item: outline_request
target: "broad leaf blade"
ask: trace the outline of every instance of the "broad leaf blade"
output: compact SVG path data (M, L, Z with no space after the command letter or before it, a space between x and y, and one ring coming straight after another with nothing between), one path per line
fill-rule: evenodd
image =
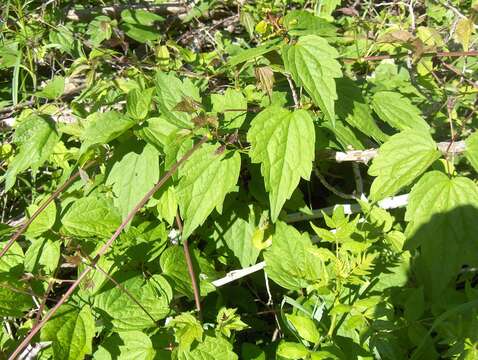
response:
M300 178L308 180L312 169L312 162L314 158L315 138L315 131L312 119L306 110L297 110L293 112L277 107L269 107L257 115L253 120L247 136L248 140L251 144L250 156L253 163L261 163L261 172L264 177L265 186L269 194L272 221L276 220L286 200L289 199L298 185Z
M93 146L98 145L105 144L118 137L135 124L135 122L116 111L110 111L103 113L95 113L89 116L88 115L86 127L80 137L83 142L79 152L83 153Z
M15 132L13 140L19 148L19 152L13 159L9 165L7 170L3 177L6 182L5 187L5 192L13 187L17 175L30 167L35 172L51 155L55 146L59 140L59 136L53 123L48 117L32 114L22 120Z
M476 241L476 235L478 231L478 186L471 180L464 177L449 178L446 174L436 171L431 171L423 176L413 188L409 197L409 203L404 219L409 222L406 230L407 240L406 247L410 249L420 248L420 254L415 263L415 269L429 296L437 297L457 273L462 265L474 266L478 265L478 245Z
M210 144L204 144L202 148L195 152L187 162L180 168L179 172L180 180L177 189L177 197L181 214L184 219L183 239L188 238L195 229L203 223L212 211L216 208L222 210L222 204L227 193L235 190L241 164L239 153L233 153L225 152L221 154L216 154L217 146Z
M138 153L131 151L127 153L118 161L114 163L106 181L106 185L112 185L113 192L115 195L114 201L115 207L119 209L123 220L134 207L154 185L159 180L159 153L153 146L148 144Z
M124 292L121 288L110 283L95 295L94 302L95 308L99 309L108 314L115 329L122 330L139 330L154 326L156 321L160 320L166 317L170 313L169 304L172 299L172 291L171 287L165 278L160 275L154 275L148 279L144 279L142 275L130 272L119 272L114 275L115 280L133 297L141 304L144 310Z
M293 78L299 86L303 86L311 96L315 104L317 104L324 113L327 119L333 124L335 120L335 111L334 102L337 98L336 87L334 78L338 78L342 76L341 65L336 59L339 55L335 48L329 45L325 39L315 35L301 36L295 45L285 45L282 49L282 56L286 71L290 72Z
M370 196L373 202L395 194L402 188L409 185L430 166L433 162L439 158L441 154L437 149L436 143L426 131L406 130L393 136L381 146L368 171L370 175L377 176L372 184Z
M95 326L94 319L91 313L89 306L85 305L80 310L70 305L64 304L57 312L46 324L42 329L40 338L44 341L52 341L53 351L55 358L61 360L79 360L84 358L86 354L91 354L92 348L92 340L95 334Z
M69 234L80 237L107 237L121 224L121 218L117 210L113 205L112 201L108 199L92 197L86 197L75 201L63 216L61 222L65 231Z
M146 334L140 331L126 331L122 332L116 333L111 336L107 337L105 341L100 345L98 349L94 354L94 359L97 360L153 360L156 354L156 353L151 340Z
M423 118L419 109L406 98L397 92L387 91L380 91L373 96L372 105L374 110L381 119L389 124L393 127L399 130L412 129L423 130L427 131L430 127Z
M266 263L266 274L275 282L286 289L297 290L307 287L311 282L319 278L321 271L320 262L319 258L313 255L311 250L314 248L307 233L301 234L293 227L281 222L278 222L273 236L272 245L264 254L264 258Z

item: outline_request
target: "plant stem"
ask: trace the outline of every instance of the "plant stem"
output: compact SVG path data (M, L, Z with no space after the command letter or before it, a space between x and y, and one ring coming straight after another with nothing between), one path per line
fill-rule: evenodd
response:
M183 239L183 248L189 274L191 281L193 292L196 308L200 320L202 320L202 316L200 298L200 292L196 277L192 260L190 253L188 239ZM178 212L176 215L176 221L179 231L182 235L183 229L182 222Z
M193 153L197 150L208 140L208 136L203 136L200 141L196 144L178 161L174 164L168 172L164 174L162 178L158 182L141 200L130 212L108 241L102 246L92 261L91 266L82 271L75 282L70 286L58 302L45 316L41 321L34 326L29 333L10 356L8 360L14 360L30 342L45 324L58 310L72 294L81 282L97 263L102 255L104 255L109 248L122 231L132 219L135 215L159 189L178 169L180 165L190 158Z

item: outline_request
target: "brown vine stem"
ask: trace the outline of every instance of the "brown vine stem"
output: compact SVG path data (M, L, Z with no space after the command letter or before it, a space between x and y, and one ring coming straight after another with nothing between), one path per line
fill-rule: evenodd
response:
M189 274L191 281L193 292L196 308L200 320L202 320L201 306L200 299L200 292L199 287L196 280L196 276L193 265L190 253L188 239L183 239L183 248ZM179 212L176 215L176 221L179 232L182 234L183 230L183 227Z
M67 181L51 194L49 198L34 212L30 218L26 220L14 234L3 248L0 253L0 258L4 257L3 256L10 248L21 235L35 219L37 217L43 212L50 203L55 199L67 188L80 176L80 172L87 169L97 162L92 160L91 162L87 163L84 167L71 176Z
M116 230L109 240L101 247L91 264L92 266L86 267L80 274L73 284L66 291L61 298L39 323L35 324L29 333L10 356L7 360L14 360L30 342L32 339L44 325L57 311L71 295L79 285L81 282L97 263L102 255L104 255L115 240L135 215L159 189L178 169L180 165L190 158L192 154L202 146L209 138L208 136L203 136L200 141L193 146L188 152L184 154L182 158L173 165L144 197L135 206L128 214L121 224Z

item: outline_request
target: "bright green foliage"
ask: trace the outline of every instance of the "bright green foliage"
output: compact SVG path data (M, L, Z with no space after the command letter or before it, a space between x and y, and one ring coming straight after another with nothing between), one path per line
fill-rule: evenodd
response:
M215 226L217 230L217 237L222 240L233 253L243 267L249 266L255 264L259 255L260 249L253 241L254 236L260 229L258 228L260 219L256 209L250 206L247 209L239 207L226 210L221 218L221 221L216 221Z
M114 231L121 221L120 215L114 206L112 200L92 196L79 199L73 203L62 217L61 221L64 231L69 234L80 237L108 237Z
M13 159L2 179L5 180L5 189L7 191L13 187L17 175L28 168L32 168L35 172L50 156L59 139L59 135L54 125L49 117L37 115L32 113L25 118L23 118L16 129L13 140L18 148L18 153Z
M326 118L333 123L335 120L334 102L337 98L335 82L334 78L338 78L342 76L341 65L336 59L340 54L322 38L315 35L302 36L294 45L285 45L282 49L282 55L286 71L290 72L297 85L304 87L315 102L324 113Z
M250 156L252 163L261 163L261 172L264 177L265 188L269 195L272 222L277 219L284 204L291 196L299 182L300 178L309 179L312 168L312 162L314 158L314 151L315 135L313 121L310 115L304 110L289 111L285 109L276 107L268 107L254 118L247 136L248 140L251 144Z
M478 132L475 132L466 139L466 150L465 154L467 159L476 171L478 171Z
M9 316L21 318L33 305L33 302L31 296L13 291L4 287L0 287L0 315L5 317Z
M170 320L167 326L174 329L174 334L176 342L179 344L179 352L189 352L191 346L195 341L202 342L203 338L203 329L200 322L190 313L184 313L177 316Z
M278 222L272 238L272 246L263 254L267 265L266 270L267 275L275 282L281 286L288 289L295 290L306 287L313 281L318 279L321 275L321 270L320 259L313 255L313 246L307 233L300 234L296 229L282 222Z
M386 141L387 137L378 126L372 116L371 110L361 92L361 89L350 79L346 78L336 79L337 91L339 100L336 109L337 114L339 118L344 119L347 123L361 131L363 133L370 136L378 142Z
M151 340L148 335L140 331L124 331L122 332L116 333L109 337L102 343L94 354L93 358L96 360L138 360L136 359L153 360L155 357L156 353Z
M191 281L188 273L186 261L183 250L182 248L175 246L167 249L163 252L159 262L164 275L172 285L175 291L192 299L193 295ZM195 262L199 265L196 269L201 275L199 284L201 295L206 296L209 292L214 291L214 286L207 282L215 279L216 273L206 259L199 257L198 252L193 251L191 255L195 258Z
M154 88L144 90L134 89L130 91L127 95L127 101L126 106L127 114L134 119L139 120L145 119L150 109Z
M49 99L55 99L59 97L63 94L65 86L65 80L66 79L61 76L56 76L51 80L44 86L42 90L37 93L37 96Z
M408 239L407 244L408 249L420 248L420 256L417 261L417 274L422 281L425 287L433 297L439 296L443 289L456 274L462 265L478 264L478 244L474 239L478 229L476 218L478 211L478 186L471 180L464 177L449 178L445 173L433 171L424 175L412 189L405 219L409 222L406 233Z
M40 273L53 274L58 265L60 257L60 243L52 241L53 240L40 238L38 239L32 240L31 246L27 250L25 254L24 264L25 270L31 273Z
M123 219L155 184L159 178L159 153L153 146L148 144L137 152L133 151L127 153L120 159L114 163L108 176L106 183L108 185L112 185L112 190L115 195L114 202L115 207L119 210Z
M86 355L92 353L92 342L95 332L95 323L89 306L85 305L80 309L70 305L63 305L52 319L46 325L42 330L40 338L44 341L53 341L53 352L56 359L72 360L81 359Z
M180 180L177 189L177 196L181 214L184 219L183 239L187 239L196 228L204 222L204 221L215 208L220 212L226 195L230 192L235 190L240 168L240 157L238 153L223 152L222 154L216 154L217 146L210 144L204 146L194 154L186 164L179 171Z
M217 331L226 337L231 337L232 331L240 331L247 328L249 326L243 322L240 318L240 316L236 314L237 309L221 308L218 313L216 320L217 326Z
M94 298L94 308L109 314L111 318L111 323L116 330L139 330L154 326L155 322L164 318L170 313L169 304L172 299L172 289L166 279L160 275L155 275L149 279L145 279L139 274L126 272L114 275L115 280L132 296L122 296L124 291L119 287L114 286L110 283L103 288ZM142 305L143 309L138 305L138 301Z
M223 95L217 94L212 94L211 99L213 110L218 113L223 113L224 119L224 126L231 129L240 128L244 121L246 117L247 113L247 100L241 92L237 90L228 88Z
M289 322L290 322L297 332L300 337L314 344L318 342L320 338L319 332L316 326L313 321L309 318L302 316L287 314L286 317Z
M178 359L181 360L237 360L238 356L234 353L232 349L232 345L226 340L222 338L218 337L214 337L206 335L203 341L198 344L195 348L190 351L178 354Z
M429 129L429 125L424 120L419 109L415 106L406 98L399 93L388 91L380 91L373 96L372 106L374 110L382 120L386 122L396 129L401 130L410 129L423 130L425 131Z
M374 159L369 169L369 174L376 177L371 187L370 194L372 200L376 201L388 196L396 194L402 188L409 185L431 165L436 160L440 157L440 153L437 149L436 144L427 132L416 130L406 130L393 136L379 148L378 154Z
M321 360L370 359L395 360L476 359L478 346L478 149L476 93L478 2L453 0L392 2L321 0L199 1L175 4L157 0L145 7L142 2L8 0L0 6L0 249L0 322L0 358L33 358L17 346L31 333L30 347L46 346L35 356L40 359L150 360ZM54 308L60 309L45 324L35 325ZM37 215L33 214L47 201L51 204ZM147 194L157 184L156 193Z
M191 121L192 116L187 112L177 111L176 107L181 101L189 99L196 102L200 102L199 91L189 79L181 80L173 74L167 74L161 72L157 74L156 81L156 91L158 98L158 104L160 109L163 114L170 122L179 127L186 128L191 128L193 125Z
M125 116L115 111L111 111L104 113L95 113L89 116L86 120L86 125L84 130L81 135L82 143L80 151L84 152L94 145L98 145L105 144L113 140L119 136L134 125L133 121Z
M57 215L57 208L55 202L51 202L45 209L44 211L40 213L38 217L31 223L26 232L30 236L35 237L40 235L51 228L55 223ZM43 204L40 201L39 205L33 204L27 208L30 217L40 207L38 206Z
M309 352L305 346L301 344L283 341L279 345L277 351L277 355L278 355L286 359L304 359L308 356Z

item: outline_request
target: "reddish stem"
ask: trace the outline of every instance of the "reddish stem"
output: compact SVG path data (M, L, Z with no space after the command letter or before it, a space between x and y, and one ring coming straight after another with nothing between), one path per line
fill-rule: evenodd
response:
M189 275L191 280L196 309L198 313L200 319L202 319L201 307L200 296L200 292L199 287L197 283L193 265L190 253L188 239L183 239L183 248L186 261ZM183 225L178 212L176 215L176 221L179 231L182 235L183 229Z

